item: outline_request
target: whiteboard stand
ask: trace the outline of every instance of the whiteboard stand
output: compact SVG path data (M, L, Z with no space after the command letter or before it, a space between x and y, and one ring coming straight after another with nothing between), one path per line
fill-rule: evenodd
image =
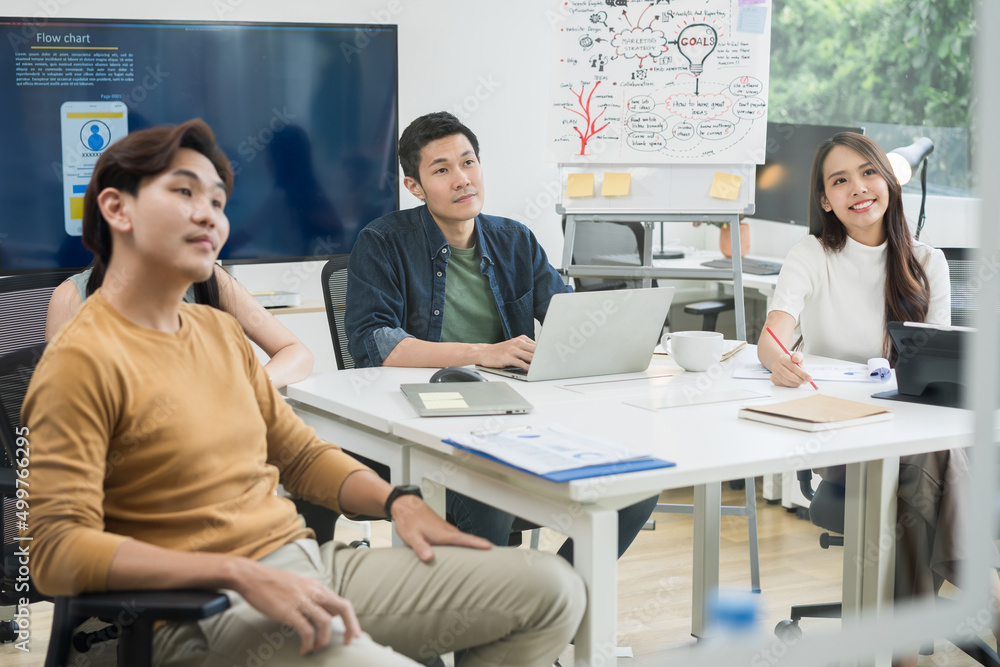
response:
M653 279L731 280L734 287L734 298L737 340L746 341L746 325L742 270L742 265L738 212L694 214L668 213L621 213L605 212L599 213L569 212L558 204L555 211L563 216L564 228L564 244L561 273L567 285L573 277L615 278L636 279L642 280L643 287L651 287ZM734 248L732 270L711 268L664 268L652 266L652 232L654 223L695 222L708 223L728 223L730 231L732 248ZM572 260L577 222L642 223L644 232L641 251L641 266L585 265L574 264Z

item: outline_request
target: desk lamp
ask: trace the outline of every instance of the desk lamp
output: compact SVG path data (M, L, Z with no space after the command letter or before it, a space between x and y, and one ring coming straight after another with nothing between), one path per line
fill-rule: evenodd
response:
M915 237L918 241L925 221L926 182L927 158L934 150L934 145L929 138L921 137L909 146L894 149L888 153L889 160L895 174L901 186L905 185L911 178L914 169L922 163L921 176L921 203Z

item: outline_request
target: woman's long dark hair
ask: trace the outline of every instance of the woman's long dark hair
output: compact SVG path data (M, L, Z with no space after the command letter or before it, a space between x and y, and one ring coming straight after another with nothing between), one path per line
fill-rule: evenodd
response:
M98 160L84 196L83 227L82 235L83 245L95 255L86 289L88 297L103 284L112 251L111 233L97 203L97 197L104 188L113 187L133 195L137 194L143 178L157 175L167 169L180 149L187 148L201 153L213 164L225 186L227 196L231 194L234 176L231 163L216 143L213 132L203 120L194 119L177 126L161 126L138 131L128 135L110 146ZM214 271L208 280L194 285L196 302L219 308L219 287Z
M861 155L866 161L871 163L888 185L889 198L883 220L887 240L884 321L908 321L923 322L928 312L930 296L929 282L926 273L914 254L909 227L904 215L901 198L901 188L893 172L885 152L874 141L863 135L850 132L841 132L821 144L817 150L812 166L808 216L810 233L818 238L827 252L840 252L845 246L848 234L846 228L833 211L823 210L821 198L825 193L823 166L828 155L835 146L843 146ZM884 328L882 345L883 355L894 365L897 355Z

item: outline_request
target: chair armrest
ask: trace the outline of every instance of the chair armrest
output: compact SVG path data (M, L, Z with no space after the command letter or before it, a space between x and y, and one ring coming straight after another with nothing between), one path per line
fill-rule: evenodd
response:
M149 620L178 621L198 620L210 617L229 608L229 598L222 592L206 590L169 590L159 591L139 590L84 594L69 599L69 609L72 614L84 617L116 617L124 611L143 615Z
M811 502L815 494L811 484L812 471L807 469L808 470L801 470L796 473L802 495Z

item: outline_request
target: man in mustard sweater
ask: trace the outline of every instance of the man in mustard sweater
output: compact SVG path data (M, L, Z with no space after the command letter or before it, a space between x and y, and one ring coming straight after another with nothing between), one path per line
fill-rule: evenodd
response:
M193 588L226 589L232 608L201 623L167 623L155 632L154 647L157 665L402 665L465 648L463 665L550 665L577 630L585 601L584 584L561 558L490 547L486 541L460 532L435 515L410 488L397 490L303 424L272 387L235 319L210 307L181 303L189 284L208 278L230 226L223 210L234 179L230 165L203 121L190 121L181 126L138 131L112 145L98 161L84 201L83 242L109 266L105 282L49 346L34 375L24 406L23 423L30 429L32 576L42 593L60 595L102 590ZM407 548L354 550L332 542L319 548L290 501L274 494L279 481L294 495L347 513L390 514Z

